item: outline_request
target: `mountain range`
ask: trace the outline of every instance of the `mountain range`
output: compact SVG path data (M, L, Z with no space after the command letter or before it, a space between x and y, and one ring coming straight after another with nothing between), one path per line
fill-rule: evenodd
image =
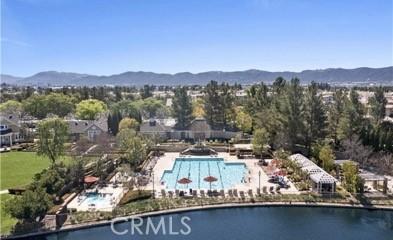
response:
M212 80L223 82L245 84L250 84L262 81L266 83L270 83L280 76L286 79L290 79L294 77L298 77L304 85L312 81L328 83L334 85L367 85L372 84L393 85L393 66L381 68L370 68L364 67L352 69L332 68L317 70L306 70L299 72L292 72L288 71L278 72L272 72L260 70L251 70L227 72L219 71L212 71L197 73L184 72L173 74L146 72L141 71L135 72L130 71L114 75L102 76L65 72L50 71L40 72L34 75L27 77L17 77L9 75L1 74L1 83L30 86L92 86L107 85L140 86L147 84L154 85L203 85Z

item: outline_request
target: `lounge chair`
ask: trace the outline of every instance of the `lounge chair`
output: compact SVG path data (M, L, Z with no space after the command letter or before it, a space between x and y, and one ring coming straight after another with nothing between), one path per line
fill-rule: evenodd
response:
M244 191L240 191L239 194L242 200L243 199L244 201L245 197Z
M169 197L172 198L174 193L172 192L174 191L168 191Z
M177 188L175 191L176 198L177 197L179 197L180 192Z
M161 191L161 193L162 197L166 197L166 192L163 188Z
M203 197L204 199L205 195L205 191L204 190L200 190L200 194L202 198Z
M252 189L249 189L248 192L249 197L253 197Z
M238 197L238 194L237 189L234 189L233 194L235 197Z
M218 196L218 191L217 190L213 190L212 195L213 196L215 197Z
M269 190L271 194L274 194L274 186L270 186L270 189Z
M264 186L263 186L262 190L263 188L263 193L266 194L267 194L267 188L268 187Z
M257 195L260 196L261 196L261 193L260 188L257 188Z
M220 190L220 197L221 195L224 199L225 198L225 194L224 190Z
M192 195L193 197L197 197L197 190L192 190Z
M233 195L232 189L229 189L228 192L229 197L231 197L232 199Z
M279 194L281 194L280 189L281 189L280 186L277 186L276 188L276 192Z

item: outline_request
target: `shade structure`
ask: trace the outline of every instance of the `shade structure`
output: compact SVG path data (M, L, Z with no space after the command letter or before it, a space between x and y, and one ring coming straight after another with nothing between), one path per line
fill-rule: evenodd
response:
M99 178L92 176L87 176L84 178L84 182L88 184L94 183L98 181L99 179Z
M213 182L217 181L218 179L212 176L207 176L209 177L205 177L204 180L205 181L210 183Z
M212 176L207 176L209 177L205 177L204 180L204 181L209 182L210 186L210 192L211 190L211 183L217 181L218 179Z
M177 181L179 182L177 183L182 184L188 184L192 182L193 181L187 178L183 178Z

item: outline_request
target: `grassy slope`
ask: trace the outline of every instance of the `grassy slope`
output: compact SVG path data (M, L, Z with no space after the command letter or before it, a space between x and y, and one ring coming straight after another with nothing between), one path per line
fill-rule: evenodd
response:
M1 176L0 189L3 190L12 187L19 187L24 186L30 183L34 175L39 172L43 169L49 166L50 162L48 158L40 156L33 152L10 152L6 153L0 153ZM71 158L66 157L61 161L69 162Z
M1 168L0 181L0 189L2 190L13 187L21 187L25 186L31 182L34 175L50 165L50 161L47 157L39 156L34 152L8 152L6 153L0 153L0 164ZM12 218L4 212L4 205L5 201L11 198L12 196L8 194L0 194L1 210L0 208L1 214L0 224L1 226L1 233L8 233L17 220ZM66 164L70 163L71 159L70 157L65 157L61 159Z
M5 201L6 201L12 197L11 195L7 194L1 194L0 197L1 206L0 213L1 217L0 222L0 231L2 234L9 233L17 221L16 219L11 218L11 216L10 216L4 212L4 207Z

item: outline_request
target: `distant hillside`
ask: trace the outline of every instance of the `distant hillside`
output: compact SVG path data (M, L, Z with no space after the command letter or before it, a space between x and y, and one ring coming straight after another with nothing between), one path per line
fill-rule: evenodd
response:
M119 74L107 76L101 76L73 73L57 72L55 71L41 72L29 77L23 78L14 77L9 75L1 75L1 82L22 85L47 86L57 86L72 85L76 86L109 85L128 85L141 86L145 84L158 85L180 85L205 84L212 80L222 82L248 84L262 81L270 83L280 76L289 79L296 77L300 78L303 83L308 83L312 81L329 83L334 85L351 84L363 85L370 84L374 84L393 85L393 67L377 68L363 68L352 69L332 68L320 70L307 70L300 72L271 72L259 70L251 70L230 72L214 71L198 73L195 74L187 72L172 74L167 74L148 72L126 72Z
M24 78L12 76L11 75L1 74L1 83L16 83L21 80Z

